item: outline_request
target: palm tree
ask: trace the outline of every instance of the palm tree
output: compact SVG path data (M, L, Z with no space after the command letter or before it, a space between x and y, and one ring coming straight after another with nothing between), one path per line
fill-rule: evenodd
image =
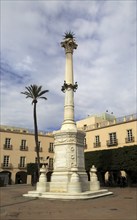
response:
M27 91L23 92L20 93L26 95L26 98L31 98L32 100L32 104L34 104L33 114L34 122L34 132L35 138L36 152L37 156L38 172L38 176L39 178L40 170L40 159L39 152L40 148L39 150L38 132L37 120L36 105L38 101L38 99L43 99L47 100L48 99L44 96L43 95L48 92L50 91L48 90L43 90L42 92L42 86L38 86L34 84L35 85L31 85L27 87L26 88L25 86L26 90Z

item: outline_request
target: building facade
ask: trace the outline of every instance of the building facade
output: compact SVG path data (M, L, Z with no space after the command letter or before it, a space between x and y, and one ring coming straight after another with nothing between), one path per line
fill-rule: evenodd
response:
M5 126L1 126L0 131L0 173L2 174L7 173L9 176L9 181L11 184L18 183L30 183L31 181L31 176L27 174L27 164L30 163L35 163L37 160L36 152L34 135L33 131L31 131L27 129L18 128ZM52 133L44 133L40 132L39 135L40 158L40 162L48 164L47 168L47 172L52 171L53 167L53 163L54 147L53 142L54 144L54 138Z
M104 150L122 147L124 146L137 145L137 114L134 114L118 118L117 118L112 114L104 113L100 115L97 115L89 116L83 120L77 121L77 127L80 129L84 130L86 134L85 143L85 152L88 151Z
M76 122L78 129L84 130L86 134L85 143L85 152L92 151L112 149L127 146L137 145L137 114L134 114L118 118L111 114L103 113L104 114L89 116L82 120ZM11 127L7 126L1 126L0 131L0 174L9 174L9 184L27 183L31 183L31 176L27 174L27 163L35 163L37 160L35 145L34 135L33 131L27 129ZM40 159L41 163L47 164L47 172L53 170L54 146L54 138L52 133L47 133L39 132Z
M83 120L77 121L77 127L80 129L84 130L86 134L85 141L85 152L89 152L107 150L119 148L126 146L130 147L131 146L136 146L137 144L137 114L128 115L123 117L117 118L112 114L104 113L100 115L97 115L89 116ZM131 173L134 174L129 177L129 175L123 170L108 170L107 172L103 173L103 172L99 174L100 183L103 185L112 186L125 186L129 184L129 180L130 178L130 182L136 183L135 179L137 174L134 172Z

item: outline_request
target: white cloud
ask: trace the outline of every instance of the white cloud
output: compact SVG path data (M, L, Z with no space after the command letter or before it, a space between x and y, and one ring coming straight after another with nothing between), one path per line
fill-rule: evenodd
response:
M26 56L25 57L21 62L20 62L16 64L15 65L15 70L20 71L29 71L27 72L32 71L34 71L32 72L36 71L33 66L33 62L32 58L28 55Z

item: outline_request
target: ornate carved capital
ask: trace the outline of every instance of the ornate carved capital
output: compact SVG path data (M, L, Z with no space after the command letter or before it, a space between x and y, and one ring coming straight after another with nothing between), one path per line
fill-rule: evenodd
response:
M68 53L72 53L73 55L73 50L78 48L76 47L78 46L74 40L75 39L69 38L65 39L62 43L61 41L61 46L65 48L65 52Z

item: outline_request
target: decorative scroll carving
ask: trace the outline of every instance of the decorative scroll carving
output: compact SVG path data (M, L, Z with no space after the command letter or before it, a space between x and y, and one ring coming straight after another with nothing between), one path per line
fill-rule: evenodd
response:
M65 168L65 169L69 170L72 168L84 168L84 154L83 150L85 133L84 132L74 131L58 131L54 133L55 143L54 141L55 151L55 155L56 155L55 159L55 163L54 170L57 170L61 168Z
M55 145L57 145L67 143L67 144L70 143L71 144L72 143L76 143L77 139L76 141L77 136L76 138L76 133L72 133L74 134L68 132L67 133L55 134L54 146Z
M65 52L68 53L72 53L73 55L73 50L78 48L76 47L79 46L75 43L74 39L68 38L66 39L62 42L61 41L61 46L65 48Z
M75 93L78 87L78 85L76 81L74 85L70 84L67 84L65 80L64 83L61 89L62 92L65 92L67 90L72 89Z

